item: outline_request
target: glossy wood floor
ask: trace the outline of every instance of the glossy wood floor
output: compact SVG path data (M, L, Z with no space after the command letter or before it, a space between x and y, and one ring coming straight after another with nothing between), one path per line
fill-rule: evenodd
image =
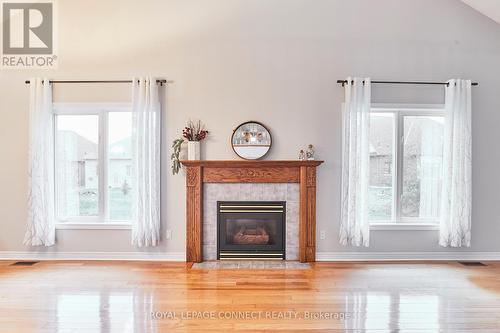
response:
M387 331L416 332L500 332L500 263L490 263L484 267L468 267L453 263L318 263L308 270L195 270L182 263L138 262L43 262L28 267L10 266L11 262L0 262L0 332L178 332L293 331L322 331L383 332Z

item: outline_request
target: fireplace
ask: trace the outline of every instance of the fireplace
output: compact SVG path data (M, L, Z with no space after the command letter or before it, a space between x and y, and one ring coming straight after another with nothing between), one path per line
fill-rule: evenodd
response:
M217 201L217 259L224 260L281 260L285 259L285 239L286 203L283 201L260 201L256 202L242 201Z
M291 211L298 214L298 230L293 229L287 225L289 236L296 236L298 245L297 258L302 262L314 262L316 255L316 168L324 162L312 160L303 161L295 160L261 160L257 161L229 160L182 160L181 164L185 167L186 181L186 262L202 262L204 258L204 251L209 250L215 260L218 256L217 244L217 199L211 203L210 208L204 207L204 195L207 185L220 184L237 184L246 185L263 183L264 184L297 184L299 188L299 195L296 199L298 206L286 207ZM284 200L281 198L265 198L268 194L255 198L252 192L241 191L236 194L226 193L219 200ZM213 225L204 230L204 219L208 216L213 221ZM293 234L289 233L293 230Z

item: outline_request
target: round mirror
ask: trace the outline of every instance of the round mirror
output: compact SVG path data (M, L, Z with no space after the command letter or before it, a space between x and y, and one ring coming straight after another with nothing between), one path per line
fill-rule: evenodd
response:
M261 158L270 150L272 142L271 134L265 126L258 122L253 121L249 121L239 125L234 131L231 140L232 147L236 154L243 159L254 160Z

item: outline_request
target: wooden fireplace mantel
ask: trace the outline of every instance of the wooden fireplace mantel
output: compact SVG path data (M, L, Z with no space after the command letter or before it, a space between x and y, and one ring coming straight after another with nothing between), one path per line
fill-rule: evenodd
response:
M316 168L324 161L273 160L257 161L235 160L185 160L180 162L186 167L186 261L191 262L203 262L202 246L203 238L203 183L300 183L299 231L299 258L301 262L315 262L316 246Z

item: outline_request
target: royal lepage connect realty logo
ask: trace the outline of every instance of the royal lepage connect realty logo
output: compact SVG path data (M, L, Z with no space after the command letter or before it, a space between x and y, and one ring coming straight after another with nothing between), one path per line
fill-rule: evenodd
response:
M55 28L54 1L23 2L24 1L5 1L1 2L2 8L2 50L1 67L4 69L9 68L24 69L56 68L57 62L55 36Z

